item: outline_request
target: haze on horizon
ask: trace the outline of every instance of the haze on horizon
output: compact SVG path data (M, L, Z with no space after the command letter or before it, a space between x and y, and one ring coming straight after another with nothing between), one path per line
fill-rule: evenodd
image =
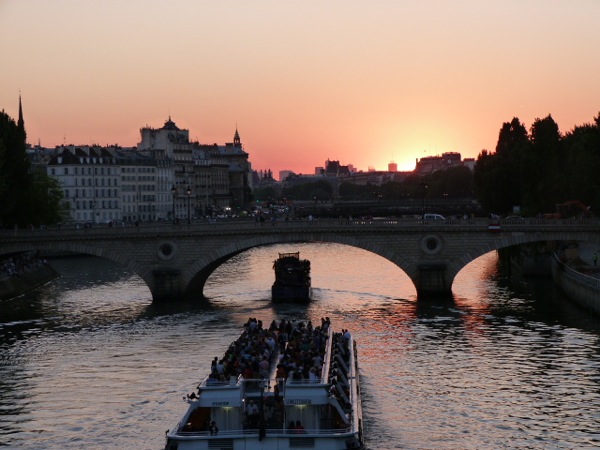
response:
M600 0L455 0L304 1L300 2L269 1L141 0L105 0L101 2L78 0L0 0L0 46L4 60L0 76L0 108L16 119L21 92L29 143L51 147L65 143L133 146L139 142L139 127L161 127L169 116L194 139L206 144L231 142L236 126L254 169L311 173L328 158L366 171L370 166L383 171L393 159L401 170L413 170L416 158L457 151L464 157L476 157L483 149L494 150L501 125L516 116L529 128L535 119L551 114L563 133L592 120L600 111L600 26Z

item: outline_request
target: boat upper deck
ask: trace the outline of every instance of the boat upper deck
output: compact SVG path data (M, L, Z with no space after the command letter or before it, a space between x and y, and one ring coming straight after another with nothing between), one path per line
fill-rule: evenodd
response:
M313 327L311 322L294 322L282 320L278 325L274 320L268 328L264 328L261 321L250 318L244 327L243 333L229 347L221 359L215 357L211 364L211 372L200 384L200 388L239 386L243 381L256 380L277 380L279 386L282 381L295 384L304 384L327 383L331 348L330 341L331 330L329 318L321 319L321 326Z

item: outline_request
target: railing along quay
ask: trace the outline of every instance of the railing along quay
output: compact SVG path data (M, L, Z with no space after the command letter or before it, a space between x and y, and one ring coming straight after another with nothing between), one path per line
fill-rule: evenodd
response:
M560 260L559 256L555 253L554 256L556 263L560 266L562 270L564 275L573 280L579 283L600 291L600 274L597 276L593 276L587 275L576 270L570 267L566 264Z

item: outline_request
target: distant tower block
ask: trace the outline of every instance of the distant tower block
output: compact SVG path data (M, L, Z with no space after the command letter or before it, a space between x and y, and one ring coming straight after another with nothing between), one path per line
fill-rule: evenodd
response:
M397 172L397 163L396 163L392 161L388 165L388 172Z

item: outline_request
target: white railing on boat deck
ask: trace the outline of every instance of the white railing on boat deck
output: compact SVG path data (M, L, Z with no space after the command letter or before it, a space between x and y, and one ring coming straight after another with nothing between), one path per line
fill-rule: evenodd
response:
M266 436L272 436L301 437L330 436L347 435L352 433L352 427L347 427L342 429L306 429L301 432L296 430L280 429L266 429ZM217 435L212 435L207 431L203 431L185 432L181 431L175 432L177 436L203 437L206 438L217 438L239 436L255 435L259 434L259 429L254 429L229 430L223 431L219 431Z
M349 390L351 397L351 403L353 411L350 415L352 429L358 429L359 425L357 422L357 415L362 415L362 410L358 381L358 371L357 362L355 357L356 353L354 338L351 334L348 344L348 350L350 353L349 364L350 362L350 370L348 374L348 382L350 383Z
M210 378L210 373L200 382L199 386L205 387L209 387L213 386L218 387L230 386L234 387L239 385L243 379L242 375L236 376L232 376L227 380L221 380Z
M323 364L321 372L321 383L327 383L328 381L329 372L331 361L332 348L333 334L332 327L333 326L329 325L328 330L326 347L325 352L323 356Z

